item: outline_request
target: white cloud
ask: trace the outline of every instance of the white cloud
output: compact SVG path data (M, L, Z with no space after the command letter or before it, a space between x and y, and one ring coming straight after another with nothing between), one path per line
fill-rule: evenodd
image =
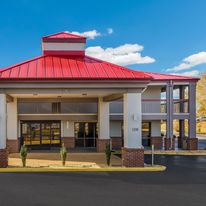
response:
M174 75L179 75L193 77L199 77L200 75L200 71L196 70L191 70L193 71L189 71L180 73L170 73Z
M183 62L177 66L176 66L172 68L167 69L166 71L172 72L176 72L189 69L193 67L201 64L205 64L206 62L206 52L202 51L204 52L200 52L189 56L184 59L183 58Z
M112 28L108 28L107 31L108 34L112 34L114 32Z
M125 66L127 65L138 64L152 63L155 62L155 59L148 56L144 56L144 58L141 54L141 50L142 51L144 47L140 45L136 44L125 44L115 48L107 48L105 49L100 46L89 47L86 49L86 53L87 55L110 62L120 65Z
M72 32L66 31L66 32L79 35L87 37L88 39L92 39L92 40L96 38L96 37L105 36L106 34L103 34L99 32L95 29L93 30L83 32L73 31ZM107 31L107 35L108 33L109 35L113 33L113 29L112 28L108 28Z
M70 33L79 35L84 36L90 39L95 39L97 37L102 36L102 34L96 30L93 30L89 31L81 32L73 31Z

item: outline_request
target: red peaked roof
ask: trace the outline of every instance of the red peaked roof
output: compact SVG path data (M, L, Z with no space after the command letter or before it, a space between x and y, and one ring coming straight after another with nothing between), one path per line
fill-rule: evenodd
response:
M77 42L81 43L81 42L85 43L86 41L86 37L70 33L66 32L58 32L60 33L51 34L53 35L43 36L42 38L43 42Z
M66 32L61 32L57 33L50 35L42 37L42 38L46 39L59 38L67 39L68 38L73 38L77 39L75 38L85 39L86 37L70 33Z
M45 79L64 79L70 80L74 79L87 80L112 80L129 79L138 80L147 79L145 80L151 79L151 76L144 72L131 70L126 68L103 61L95 59L91 57L85 56L81 57L69 56L41 56L12 66L11 66L4 69L0 71L0 79L19 79L17 80L26 79L32 79L36 80Z

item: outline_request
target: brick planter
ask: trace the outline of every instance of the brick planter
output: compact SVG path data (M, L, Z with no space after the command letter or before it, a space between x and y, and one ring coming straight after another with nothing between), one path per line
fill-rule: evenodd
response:
M64 142L64 146L68 149L75 148L75 137L63 137L62 142L63 144Z
M112 144L112 149L116 150L120 150L122 148L122 144L123 140L122 142L122 137L113 137L111 138Z
M106 146L108 144L110 144L110 139L96 139L96 146L97 152L105 152Z
M171 143L171 139L169 138L164 138L164 146L165 150L174 150L175 146L175 140L173 137L172 142L172 146Z
M197 150L198 148L198 138L187 138L186 143L187 141L187 150Z
M19 142L16 138L16 140L7 139L7 149L9 153L18 153L19 151Z
M0 149L0 168L6 168L8 165L8 153L7 149Z
M129 167L144 167L144 149L142 148L137 149L135 148L122 148L122 166Z
M162 145L163 143L162 139L164 138L161 137L151 137L150 140L150 144L151 146L154 145L154 148L157 149L162 149Z

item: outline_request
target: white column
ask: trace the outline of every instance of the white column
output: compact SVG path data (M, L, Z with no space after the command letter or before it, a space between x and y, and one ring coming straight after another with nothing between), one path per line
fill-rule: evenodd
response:
M5 149L6 147L6 138L7 134L6 133L6 95L4 94L0 94L0 149Z
M110 139L110 124L109 107L109 102L104 102L102 98L99 98L98 107L98 138L101 139Z
M124 112L124 147L127 148L142 148L142 137L141 133L142 123L142 119L141 100L141 93L125 93L123 97L124 104L123 108Z
M17 100L15 97L13 102L11 102L7 103L7 138L11 140L17 140L18 138L18 127L17 110Z

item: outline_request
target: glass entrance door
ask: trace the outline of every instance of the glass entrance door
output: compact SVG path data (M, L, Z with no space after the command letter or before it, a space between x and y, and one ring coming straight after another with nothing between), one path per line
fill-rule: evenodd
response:
M96 147L96 139L98 134L97 127L97 123L87 122L76 122L74 126L75 132L75 143L77 147Z
M54 146L60 146L61 142L61 126L60 121L22 121L21 124L21 139L22 144L24 144L30 147L37 148L42 148Z

